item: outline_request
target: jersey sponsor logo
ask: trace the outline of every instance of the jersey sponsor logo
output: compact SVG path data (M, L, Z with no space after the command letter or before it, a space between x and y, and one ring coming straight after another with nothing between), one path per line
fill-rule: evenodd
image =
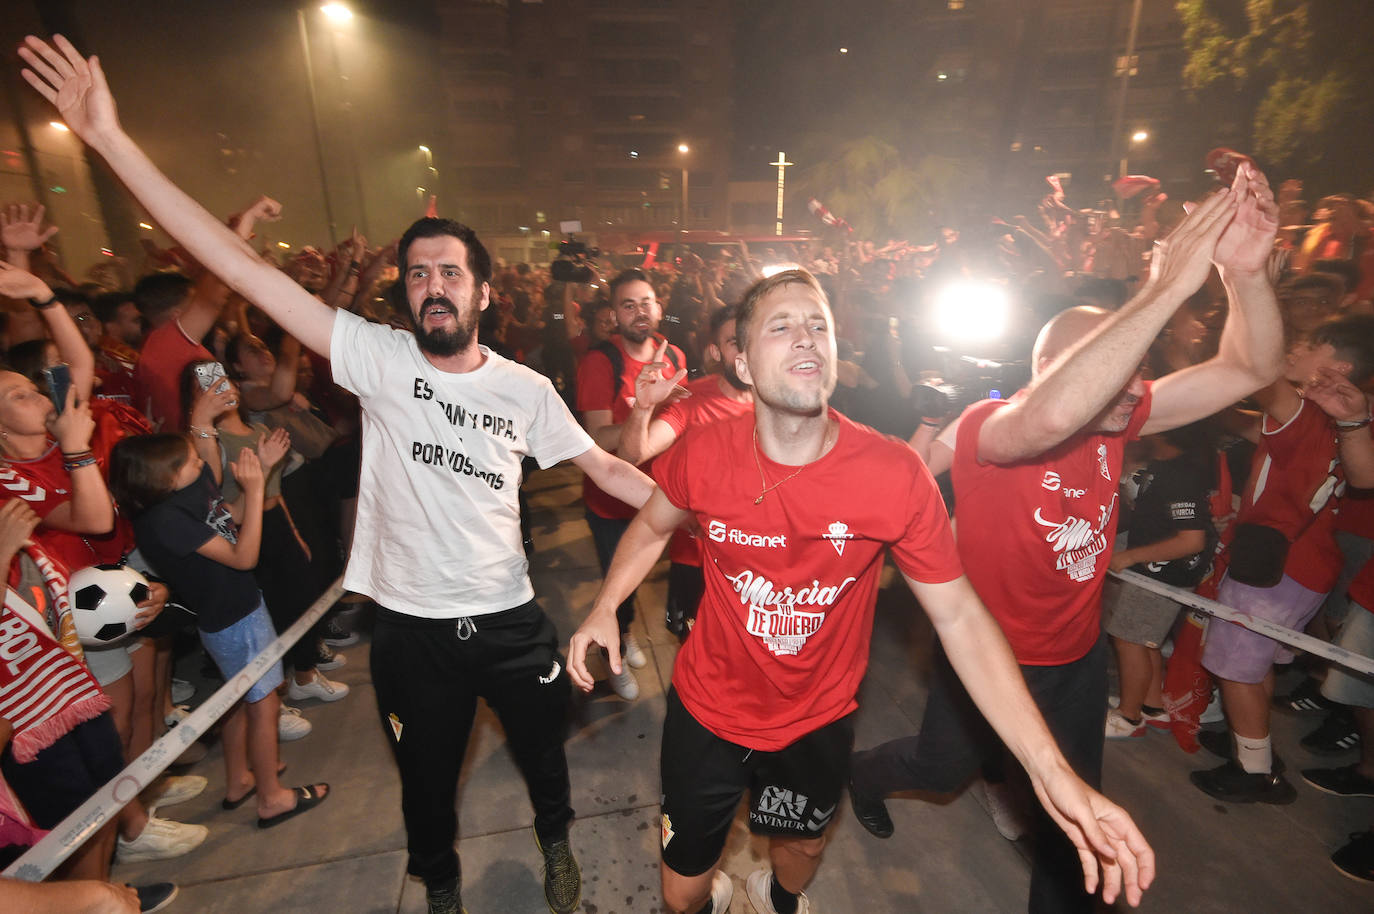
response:
M562 669L559 661L555 660L550 671L547 676L540 676L538 681L542 684L549 684L555 681L559 675Z
M827 533L823 534L823 538L831 542L838 555L842 555L847 541L853 538L853 534L848 532L848 525L838 520L829 524Z
M1042 481L1042 487L1051 492L1059 490L1061 486L1061 477L1056 473L1052 471L1046 471Z
M1044 540L1053 547L1056 558L1056 569L1065 572L1072 581L1079 583L1088 582L1095 578L1098 558L1107 548L1106 529L1112 518L1117 496L1113 494L1110 505L1101 506L1096 524L1090 519L1069 515L1062 521L1049 520L1043 516L1041 507L1036 508L1033 516L1037 524L1048 529Z
M798 607L829 607L857 578L849 576L837 585L823 585L817 579L795 591L788 585L779 590L769 578L746 569L735 576L727 576L743 604L748 608L746 631L762 640L767 648L776 655L797 655L804 646L807 639L818 631L824 622L826 612L809 612Z
M1191 502L1183 502L1170 504L1170 514L1172 519L1179 520L1194 519L1196 516L1196 505Z
M763 787L755 806L750 813L751 822L763 825L767 827L794 830L806 830L807 824L804 817L808 801L808 797L789 789L772 785Z
M715 520L709 522L707 530L708 538L716 542L729 542L733 544L758 548L786 548L787 543L785 534L770 535L748 532L729 527L723 521Z

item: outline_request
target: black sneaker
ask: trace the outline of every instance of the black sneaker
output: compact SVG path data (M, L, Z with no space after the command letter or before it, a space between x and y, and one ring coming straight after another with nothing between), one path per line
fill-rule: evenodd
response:
M178 893L177 885L170 883L156 883L147 885L133 887L139 900L139 911L143 914L147 914L164 909L175 899Z
M880 839L890 838L894 831L894 825L887 810L883 799L867 797L857 791L851 777L849 784L851 800L851 807L860 824L871 834Z
M324 625L322 636L325 643L334 647L349 647L359 642L360 636L355 632L348 629L335 618L329 618Z
M1332 854L1331 862L1342 874L1354 879L1367 882L1374 882L1374 831L1350 834L1350 842Z
M466 914L466 910L463 906L461 900L460 884L456 880L450 884L427 888L428 914Z
M1327 769L1306 769L1301 772L1303 779L1312 786L1328 794L1345 797L1374 797L1374 780L1359 773L1357 764Z
M544 885L546 901L553 914L569 914L579 906L581 898L581 878L580 869L573 855L567 838L551 842L547 848L542 845L536 832L536 843L543 855L545 866Z
M1337 707L1334 703L1322 696L1320 692L1321 684L1310 678L1305 680L1286 695L1273 697L1273 705L1278 709L1292 713L1305 714L1323 713Z
M1197 735L1198 741L1201 746L1217 757L1229 760L1234 758L1232 737L1229 730L1200 730ZM1276 774L1283 774L1286 770L1286 763L1275 753L1271 753L1271 769Z
M315 669L322 671L332 671L345 665L348 660L345 656L333 650L326 641L319 641L316 646Z
M1358 747L1360 743L1360 738L1355 726L1353 715L1349 709L1341 708L1330 713L1319 727L1300 740L1300 746L1317 755L1337 755Z
M1212 770L1191 772L1189 776L1192 783L1213 798L1234 803L1265 803L1275 805L1288 805L1296 799L1296 791L1279 772L1263 773L1248 773L1233 761L1229 762Z

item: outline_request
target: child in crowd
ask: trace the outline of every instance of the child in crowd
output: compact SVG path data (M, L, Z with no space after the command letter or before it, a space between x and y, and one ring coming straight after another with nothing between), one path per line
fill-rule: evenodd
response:
M119 443L111 454L111 486L122 508L133 516L139 548L196 611L202 644L229 681L277 637L251 570L258 562L263 523L264 463L270 466L285 456L283 443L269 438L256 451L242 447L230 469L241 487L240 523L235 523L210 470L191 444L181 435L163 434L131 437ZM278 699L275 691L284 679L278 663L249 689L244 700L225 716L222 734L226 771L225 809L235 809L256 792L259 828L272 827L317 805L329 795L327 783L287 789L278 781Z

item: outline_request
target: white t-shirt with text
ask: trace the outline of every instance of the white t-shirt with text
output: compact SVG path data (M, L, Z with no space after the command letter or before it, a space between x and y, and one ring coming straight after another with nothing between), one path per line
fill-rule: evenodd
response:
M356 525L343 586L368 596L387 609L426 618L457 618L493 613L520 605L534 598L520 532L518 498L522 458L528 454L544 468L586 452L594 445L546 378L481 346L485 361L474 372L444 373L425 360L410 332L371 323L342 310L336 316L331 342L333 380L359 397L362 408L362 459Z

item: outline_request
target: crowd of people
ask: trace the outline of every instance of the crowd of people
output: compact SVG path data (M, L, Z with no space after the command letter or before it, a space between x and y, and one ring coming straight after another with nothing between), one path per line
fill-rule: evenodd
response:
M173 186L121 130L101 69L65 41L27 40L25 77L112 168L176 244L75 278L61 270L42 207L16 203L1 209L0 554L9 570L0 642L0 858L12 861L187 714L171 672L175 635L192 630L219 674L231 681L342 572L349 599L375 612L370 658L379 719L399 771L411 874L425 881L430 914L462 912L456 787L479 696L494 710L529 789L549 908L563 914L581 902L564 737L572 687L593 688L589 651L604 651L614 694L635 702L647 656L631 631L636 611L658 611L680 642L663 733L662 892L669 911L723 914L735 888L717 863L741 798L752 830L769 838L769 862L744 884L762 914L802 913L841 794L874 837L895 833L885 798L905 789L952 793L979 775L999 831L1035 834L1030 911L1092 910L1094 891L1136 904L1154 877L1154 854L1126 812L1099 793L1104 739L1138 739L1153 726L1222 757L1192 783L1221 802L1289 804L1297 794L1270 742L1271 706L1329 715L1303 745L1333 754L1359 746L1360 762L1300 772L1311 786L1336 796L1374 797L1374 683L1360 672L1312 663L1310 682L1276 699L1275 670L1295 658L1282 642L1222 621L1203 630L1176 600L1107 575L1128 569L1374 656L1374 443L1367 390L1374 376L1374 205L1340 194L1309 208L1294 180L1274 191L1252 162L1185 205L1151 187L1131 209L1072 210L1054 182L1035 217L942 232L933 244L857 242L836 234L799 247L628 264L611 255L578 255L575 276L545 264L494 264L472 229L429 215L382 247L355 234L326 253L309 247L281 265L252 242L282 208L267 196L221 221ZM252 801L262 829L306 813L329 797L329 784L283 785L278 745L312 730L293 702L344 700L349 688L326 677L359 635L326 616L221 721L226 813ZM154 814L205 790L204 776L163 777L74 853L49 885L0 887L35 910L153 911L175 897L171 881L130 889L109 884L111 861L164 860L195 850L209 830ZM855 752L852 716L866 666L880 572L890 556L937 632L935 673L920 732ZM582 503L605 583L565 652L528 579L533 549L520 489L530 472L568 459L585 473ZM1004 287L1013 306L996 378L965 375L931 336L928 304L948 282L972 278ZM66 581L77 569L125 563L152 582L130 641L85 647L76 639ZM1346 874L1374 882L1374 830L1332 855ZM649 608L634 592L668 547L667 605ZM1108 666L1114 655L1121 690L1109 707Z

